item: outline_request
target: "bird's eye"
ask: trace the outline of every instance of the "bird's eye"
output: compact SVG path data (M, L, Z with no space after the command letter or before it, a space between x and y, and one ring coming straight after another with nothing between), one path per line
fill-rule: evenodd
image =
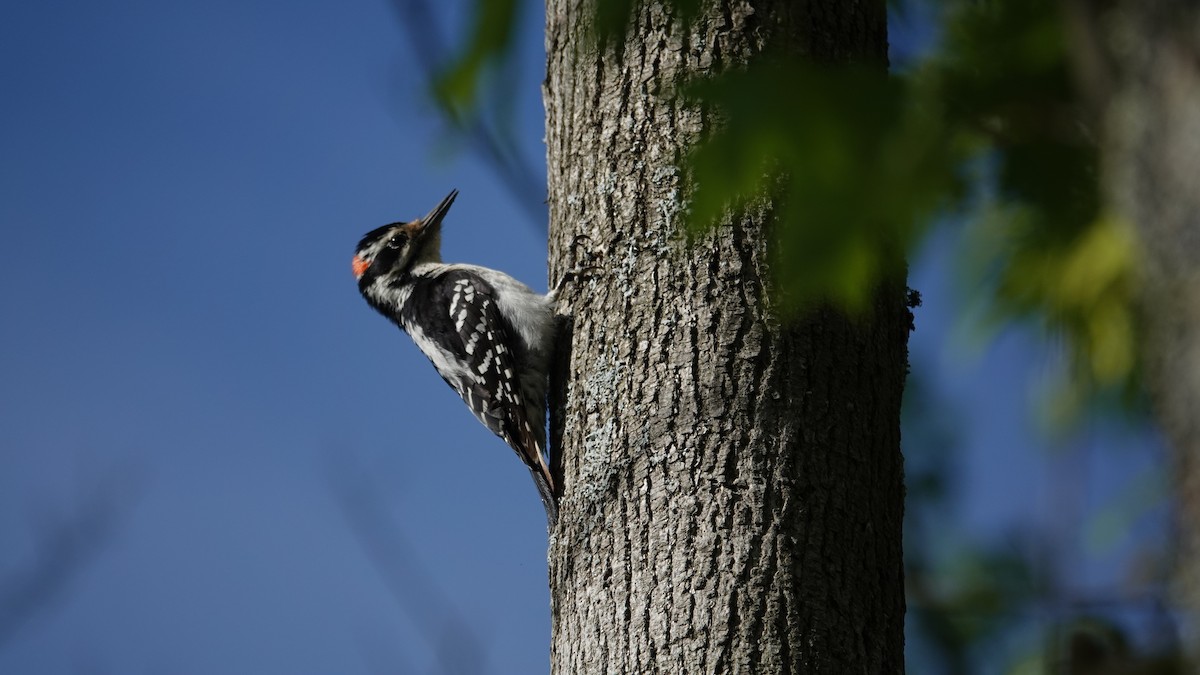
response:
M407 236L401 234L397 234L389 239L386 244L387 248L395 250L401 249L407 242Z

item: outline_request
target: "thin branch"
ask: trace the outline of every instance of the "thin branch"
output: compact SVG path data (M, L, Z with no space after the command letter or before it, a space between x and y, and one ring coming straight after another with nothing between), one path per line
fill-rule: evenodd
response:
M433 576L421 562L416 549L405 537L400 526L390 514L368 472L348 461L345 452L335 456L330 452L327 475L331 490L338 502L349 525L398 606L406 613L434 651L437 673L483 673L484 659L480 642L469 624L434 580Z
M126 471L121 473L120 478L100 487L86 499L83 507L71 517L51 523L35 533L37 540L31 562L25 567L0 577L0 646L4 645L38 612L50 606L62 596L65 590L103 551L121 522L131 510L133 503L140 494L141 480L139 475Z

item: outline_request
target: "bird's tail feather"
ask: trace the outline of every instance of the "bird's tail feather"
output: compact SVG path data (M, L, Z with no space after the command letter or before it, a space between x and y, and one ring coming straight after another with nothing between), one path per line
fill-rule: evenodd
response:
M540 466L531 466L530 471L538 490L541 499L546 512L547 518L548 529L553 529L557 521L558 515L558 509L552 486Z

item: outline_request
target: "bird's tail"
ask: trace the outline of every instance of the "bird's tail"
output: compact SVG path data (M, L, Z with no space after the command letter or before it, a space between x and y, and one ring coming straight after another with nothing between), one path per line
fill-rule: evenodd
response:
M558 515L558 508L552 485L548 476L545 472L545 465L538 466L530 466L530 471L538 490L541 499L546 512L548 529L553 529L557 521Z

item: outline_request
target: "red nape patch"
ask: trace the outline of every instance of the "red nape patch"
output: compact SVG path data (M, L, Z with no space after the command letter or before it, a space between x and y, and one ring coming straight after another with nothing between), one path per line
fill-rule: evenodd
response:
M355 278L361 277L368 267L369 267L370 263L358 256L354 256L352 263L352 268Z

